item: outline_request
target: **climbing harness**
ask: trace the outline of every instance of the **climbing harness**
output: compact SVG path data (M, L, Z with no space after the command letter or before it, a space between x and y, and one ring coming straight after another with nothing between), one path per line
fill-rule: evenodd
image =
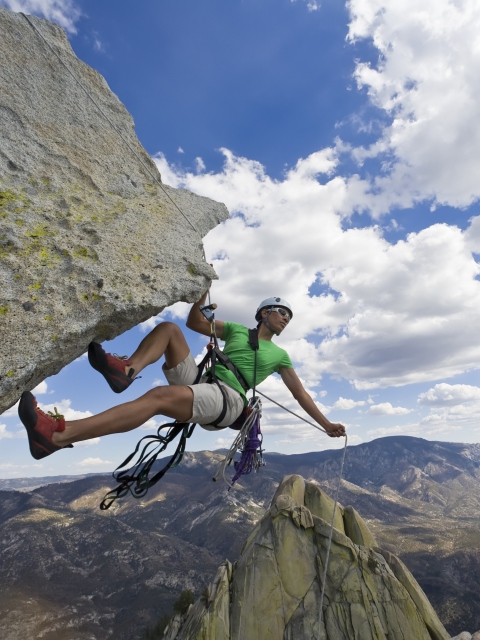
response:
M113 477L120 484L107 493L100 504L100 510L107 510L118 499L130 493L134 498L140 498L147 494L148 489L158 482L168 470L179 465L185 451L187 439L192 436L196 423L171 422L161 425L157 430L157 434L145 436L138 442L134 451L113 471ZM223 405L219 416L210 424L216 428L224 419L227 411L226 393L215 374L216 363L220 363L234 373L247 392L248 384L230 359L219 348L215 327L214 310L217 304L209 304L200 307L200 311L210 323L210 342L207 346L207 354L197 366L197 375L193 384L203 382L217 385L223 397ZM180 433L180 439L174 454L162 469L150 477L151 470L158 457ZM257 406L253 406L244 423L255 424L255 436L257 440L261 437ZM244 460L241 471L237 470L237 476L234 481L242 474L250 473L255 464ZM247 457L257 457L251 450L253 439L249 445ZM254 379L256 376L256 350L255 353ZM163 429L167 429L165 435L160 434ZM245 430L242 426L239 436ZM210 368L203 374L208 364ZM136 461L128 468L136 456ZM256 341L258 350L258 335ZM239 442L239 448L244 446Z

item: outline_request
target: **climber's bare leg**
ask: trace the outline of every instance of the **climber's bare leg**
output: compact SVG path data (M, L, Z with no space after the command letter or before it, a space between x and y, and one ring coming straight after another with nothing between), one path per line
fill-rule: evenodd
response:
M94 416L79 420L67 421L64 432L54 432L52 442L59 447L81 441L110 434L126 432L135 429L157 414L165 415L181 422L187 422L192 417L193 409L193 390L187 386L159 386L149 391L138 399L114 407Z
M165 354L165 365L167 369L173 368L186 358L190 350L181 329L175 324L171 322L163 322L155 327L142 341L129 360L136 375L148 365L158 361ZM131 367L126 367L126 375Z

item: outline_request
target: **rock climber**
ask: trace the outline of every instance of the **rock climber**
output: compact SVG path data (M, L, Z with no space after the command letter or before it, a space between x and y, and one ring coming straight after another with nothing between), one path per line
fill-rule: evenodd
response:
M105 352L100 344L93 342L89 345L88 354L90 364L102 374L113 391L119 393L127 389L142 370L164 356L163 372L169 384L153 388L137 399L116 406L96 415L78 420L66 421L57 411L46 413L39 408L33 394L27 391L22 394L19 405L19 416L27 431L31 455L36 459L40 459L77 442L116 433L128 432L144 424L155 415L162 414L183 423L197 423L207 429L223 428L232 424L242 412L247 402L244 389L232 371L217 363L215 371L219 384L207 384L202 377L199 384L193 384L197 375L197 365L180 328L172 322L163 322L155 327L143 340L130 358L116 356ZM287 352L276 345L271 339L285 330L293 315L290 304L282 298L272 297L261 302L255 316L258 326L259 349L257 353L256 384L259 384L272 373L277 372L302 409L325 430L330 437L340 437L346 435L343 424L330 422L320 411L299 380ZM248 329L241 324L216 320L215 324L217 337L225 342L224 352L252 387L254 353L248 343ZM210 336L210 324L200 310L207 297L207 292L191 307L186 324L189 329L204 335ZM214 427L210 426L222 412L225 400L226 404L225 417Z

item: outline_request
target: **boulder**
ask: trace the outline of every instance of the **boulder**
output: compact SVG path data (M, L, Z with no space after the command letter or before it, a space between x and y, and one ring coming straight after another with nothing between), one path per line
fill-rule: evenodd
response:
M202 237L229 215L223 204L163 185L156 166L136 137L133 119L101 75L75 57L63 29L45 20L0 8L0 128L3 134L0 150L0 267L2 286L0 293L0 413L15 403L23 390L32 388L83 353L89 342L111 339L177 301L195 302L208 287L216 272L204 261Z
M222 566L209 592L212 596L198 600L189 612L184 623L168 640L297 640L310 639L337 640L448 640L449 635L443 627L414 578L396 557L383 551L358 544L336 527L330 530L330 522L312 512L308 505L317 508L326 503L325 494L299 476L288 476L279 486L269 510L250 535L239 559L233 566L227 583L228 571ZM348 513L358 540L359 530L363 540L374 540L365 523L352 508L342 509L338 513ZM321 624L319 606L322 578L330 532L332 537ZM295 499L303 496L301 503Z

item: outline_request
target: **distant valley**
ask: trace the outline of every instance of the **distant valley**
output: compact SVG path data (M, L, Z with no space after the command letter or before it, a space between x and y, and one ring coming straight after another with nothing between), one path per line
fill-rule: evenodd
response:
M249 533L268 505L279 481L287 474L296 473L319 482L331 495L335 486L341 452L335 451L294 455L266 454L267 465L259 473L243 479L240 490L228 492L226 485L211 482L212 471L222 458L221 452L187 453L181 465L172 471L141 500L125 499L104 513L98 509L99 501L115 483L110 476L62 477L47 485L39 478L0 481L0 567L1 573L0 636L6 640L18 640L41 635L47 640L134 639L161 614L168 611L182 589L191 588L198 596L223 560L235 561ZM352 504L366 520L382 547L399 555L412 571L452 635L466 629L480 629L480 446L427 441L417 438L397 436L377 440L348 449L340 498L342 505Z

